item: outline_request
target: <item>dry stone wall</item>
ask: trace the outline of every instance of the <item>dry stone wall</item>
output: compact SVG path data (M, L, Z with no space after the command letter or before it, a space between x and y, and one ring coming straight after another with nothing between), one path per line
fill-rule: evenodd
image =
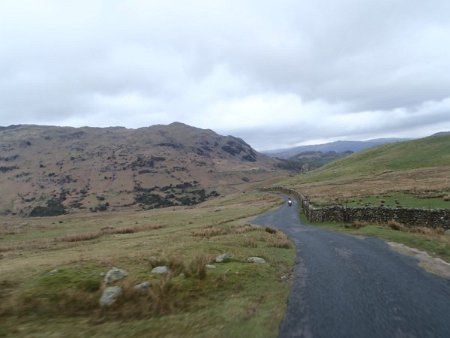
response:
M346 207L341 205L337 205L324 207L316 207L311 204L308 198L299 192L294 190L282 187L273 187L263 189L266 191L280 192L288 195L296 199L303 210L307 219L312 222L354 222L358 221L362 222L385 223L393 220L410 227L421 226L433 228L439 228L450 229L450 209L428 209L406 208L374 207Z

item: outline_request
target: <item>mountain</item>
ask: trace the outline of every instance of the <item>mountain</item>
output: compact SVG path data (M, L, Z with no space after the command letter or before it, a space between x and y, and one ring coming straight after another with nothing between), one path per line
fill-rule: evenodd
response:
M80 210L102 211L126 207L145 208L195 204L222 193L233 185L258 181L273 175L276 161L255 151L241 139L230 136L221 136L210 130L199 129L178 123L159 125L137 129L127 129L122 127L100 128L80 128L24 125L0 127L0 184L2 192L0 196L0 213L38 216L53 215Z
M410 139L390 138L381 138L365 141L337 141L329 143L314 145L299 146L293 148L265 151L264 153L269 156L278 158L283 159L287 159L298 155L307 152L325 152L323 153L332 152L340 153L351 152L356 152L384 144L394 143L408 140Z

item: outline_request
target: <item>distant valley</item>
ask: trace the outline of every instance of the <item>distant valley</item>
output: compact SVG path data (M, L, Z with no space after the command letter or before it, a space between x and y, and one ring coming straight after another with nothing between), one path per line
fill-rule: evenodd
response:
M394 143L399 142L410 140L405 138L382 138L380 139L376 139L364 141L338 141L322 144L300 146L284 149L273 150L265 151L264 153L272 157L278 157L276 158L286 159L291 158L303 153L310 152L320 152L325 153L329 152L342 153L351 153L356 152L377 146L384 144Z
M296 172L305 172L316 169L326 164L360 151L385 144L401 142L409 140L410 139L388 138L364 141L338 141L322 144L301 146L285 149L267 151L264 153L271 157L280 159L279 168Z

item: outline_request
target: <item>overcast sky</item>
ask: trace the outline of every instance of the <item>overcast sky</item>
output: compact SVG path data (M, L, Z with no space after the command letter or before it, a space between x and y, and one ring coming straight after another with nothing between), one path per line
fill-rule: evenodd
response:
M419 137L450 129L450 0L212 0L75 0L0 0L0 125L29 124L80 126L121 126L136 128L176 121L240 137L259 150L338 140L359 140L382 137Z

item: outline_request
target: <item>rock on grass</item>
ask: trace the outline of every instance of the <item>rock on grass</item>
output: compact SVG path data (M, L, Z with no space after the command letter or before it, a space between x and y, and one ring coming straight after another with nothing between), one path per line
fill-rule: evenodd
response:
M117 286L113 286L115 287L106 287L98 303L102 306L109 306L113 304L119 297L122 293L122 288Z
M265 259L264 259L260 257L249 257L247 260L248 262L253 263L260 264L264 264L266 263Z

